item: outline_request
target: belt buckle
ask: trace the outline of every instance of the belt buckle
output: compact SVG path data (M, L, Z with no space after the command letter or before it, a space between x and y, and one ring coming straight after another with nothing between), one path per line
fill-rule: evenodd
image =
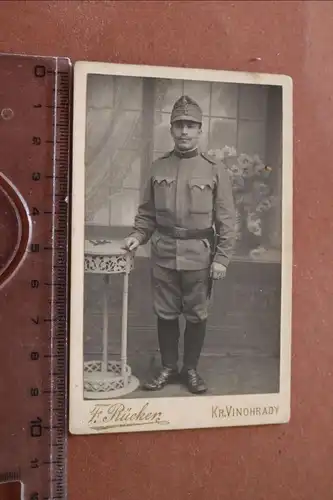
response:
M174 233L176 238L180 238L180 239L185 237L186 233L186 229L181 227L175 226L174 227Z

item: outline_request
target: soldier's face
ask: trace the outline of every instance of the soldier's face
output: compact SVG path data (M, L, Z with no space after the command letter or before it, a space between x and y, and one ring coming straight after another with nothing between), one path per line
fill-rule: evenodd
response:
M171 134L175 143L176 148L181 151L189 151L193 149L197 146L202 132L200 124L191 121L187 121L178 121L174 122L171 126Z

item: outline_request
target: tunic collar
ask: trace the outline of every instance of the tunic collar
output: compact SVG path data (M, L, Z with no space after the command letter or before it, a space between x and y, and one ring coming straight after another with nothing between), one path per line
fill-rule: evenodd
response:
M191 158L199 155L199 153L198 148L197 148L190 151L181 152L175 149L174 148L174 152L175 156L176 156L180 158Z

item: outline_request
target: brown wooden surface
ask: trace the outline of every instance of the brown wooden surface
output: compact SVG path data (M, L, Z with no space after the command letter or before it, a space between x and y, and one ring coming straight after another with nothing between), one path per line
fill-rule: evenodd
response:
M196 499L331 500L333 493L332 457L333 453L333 393L332 389L333 357L333 272L332 201L333 171L331 165L333 150L332 132L333 124L333 46L331 42L333 27L333 3L316 1L298 2L240 2L1 2L0 30L1 34L0 50L32 54L69 56L73 61L81 59L133 63L286 73L294 78L295 148L294 279L292 398L292 418L288 425L264 427L185 431L85 437L69 437L69 500L170 500Z

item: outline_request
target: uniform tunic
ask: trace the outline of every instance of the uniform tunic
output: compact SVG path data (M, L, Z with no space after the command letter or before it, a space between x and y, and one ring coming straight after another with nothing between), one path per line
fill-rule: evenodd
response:
M208 272L211 262L211 242L206 239L194 239L182 240L163 234L159 230L159 226L184 228L192 230L214 227L218 237L213 261L218 262L228 267L235 239L235 213L232 189L228 173L224 164L203 153L196 150L184 154L173 151L156 160L153 164L144 190L143 199L138 209L132 234L142 245L151 240L151 250L154 302L155 310L157 314L167 319L173 318L182 312L187 314L192 320L204 319L207 315L207 303Z

